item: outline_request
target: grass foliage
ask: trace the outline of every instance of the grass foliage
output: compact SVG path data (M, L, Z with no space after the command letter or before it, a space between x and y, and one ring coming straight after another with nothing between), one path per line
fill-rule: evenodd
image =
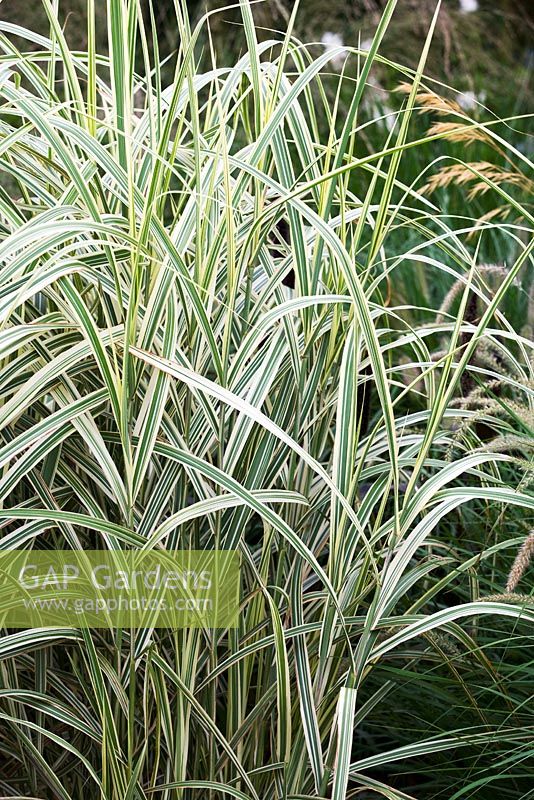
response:
M87 52L69 50L56 0L43 0L50 27L48 38L0 21L0 462L1 548L239 548L242 558L242 609L238 630L5 630L0 641L0 795L8 797L192 800L332 798L526 798L532 786L532 655L528 637L534 617L528 569L532 546L533 345L528 297L532 274L532 162L505 137L513 123L482 114L475 120L447 98L450 89L424 76L439 5L415 71L385 60L379 51L397 3L388 0L369 50L346 49L342 71L332 70L332 52L309 50L292 35L296 4L285 33L259 43L251 4L241 0L242 55L232 68L220 67L209 37L210 15L191 30L185 5L175 0L179 49L162 65L149 13L133 0L88 0ZM366 113L377 62L404 91L390 127ZM415 120L435 104L446 103L447 120L425 134ZM95 19L107 14L109 53L95 52ZM489 196L501 215L483 219L466 194ZM489 240L508 262L488 270L479 256ZM459 175L463 212L448 212L447 191ZM471 158L465 142L482 138L488 145L483 167ZM206 42L209 71L198 72L200 38ZM454 155L424 156L452 142ZM362 148L371 129L376 148Z

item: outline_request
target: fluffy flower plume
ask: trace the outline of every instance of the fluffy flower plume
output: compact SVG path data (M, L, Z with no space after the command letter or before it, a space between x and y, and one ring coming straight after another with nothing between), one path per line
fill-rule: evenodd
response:
M513 592L527 569L534 554L534 529L528 535L519 550L517 554L509 574L506 589L507 592Z

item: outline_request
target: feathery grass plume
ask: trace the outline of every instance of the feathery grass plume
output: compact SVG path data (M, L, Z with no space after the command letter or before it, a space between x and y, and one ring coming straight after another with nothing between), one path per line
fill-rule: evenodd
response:
M490 380L478 386L465 397L459 397L451 401L451 407L467 409L474 408L481 408L493 411L496 415L507 416L515 415L523 424L525 428L532 428L534 421L534 413L526 402L522 403L505 395L499 397L500 390L510 391L510 386L507 378ZM518 380L528 391L533 389L532 382ZM516 396L520 398L518 387L516 386ZM489 363L494 367L493 361Z
M430 90L420 91L416 94L416 103L420 106L419 113L426 113L433 111L442 115L448 115L452 113L462 114L462 110L460 106L456 101L446 98L439 94ZM405 82L400 82L396 88L397 92L409 94L413 85Z
M531 436L523 436L516 434L503 434L485 443L481 449L486 452L499 453L508 453L519 452L523 453L530 450L534 450L534 441ZM518 463L524 463L526 468L533 469L534 464L525 460Z
M439 632L431 631L424 636L430 643L434 647L440 650L449 657L455 661L459 661L465 658L465 655L451 636Z
M466 410L474 409L474 413L463 419L454 431L446 452L446 460L451 461L456 447L469 430L474 430L479 423L492 427L497 431L503 424L516 426L519 422L520 433L507 432L488 439L477 449L480 451L510 453L528 453L533 447L532 431L534 431L534 412L522 388L529 393L533 387L533 381L515 374L515 366L510 357L503 356L503 352L493 344L486 342L486 347L476 349L476 360L478 364L497 372L504 372L504 377L480 384L473 389L464 397L457 397L451 402L451 406ZM529 460L515 456L513 461L530 475L534 468L534 464Z
M492 393L502 387L507 385L507 381L497 379L476 387L465 397L456 397L451 402L451 407L463 408L467 409L480 407L494 409L498 409L498 402L492 395L488 396L488 392Z
M521 594L507 591L506 593L487 595L479 597L480 602L502 602L521 605L534 605L534 596L525 594Z
M504 221L510 218L513 211L512 207L509 205L501 205L503 206L498 206L483 214L476 220L476 223L472 230L467 234L467 240L471 240L476 237L478 233L485 228L486 224L494 220ZM516 216L513 221L516 225L520 225L523 221L523 216Z
M468 193L468 201L487 193L490 189L502 186L514 187L526 197L532 196L534 189L534 181L528 177L491 133L483 124L466 121L466 107L431 91L419 92L417 98L422 114L434 112L441 116L454 116L454 121L440 120L432 124L426 132L429 137L442 137L451 142L468 145L482 143L493 149L505 166L485 161L462 162L444 166L428 179L419 191L424 194L428 195L452 185L461 186L472 184ZM480 217L478 221L479 225L497 217L506 218L510 211L510 205L492 209ZM402 82L396 90L406 93L409 85ZM519 215L518 222L523 219Z
M453 284L444 298L436 316L436 323L441 324L445 321L446 316L451 309L455 301L459 296L465 287L465 281L459 278ZM476 266L476 271L477 275L490 275L502 279L506 278L508 272L507 267L502 264L482 264ZM514 286L520 286L517 280L514 280Z
M534 190L534 182L517 169L504 169L486 161L480 162L466 162L444 166L429 178L421 190L424 194L430 194L441 188L449 187L451 185L462 186L473 183L468 193L468 199L472 200L480 194L484 194L493 187L509 184L518 188L527 196L531 196Z
M514 592L524 574L528 568L534 554L534 530L531 530L527 536L519 549L510 571L506 585L506 592L509 594Z
M510 353L505 347L499 346L498 342L485 338L480 341L476 351L476 358L479 365L499 373L505 372L507 376L514 376L528 389L531 381L524 379L518 369L517 364Z
M500 373L504 372L508 376L513 375L528 387L528 380L524 381L521 375L517 375L517 365L512 356L503 345L486 336L478 340L473 356L473 364ZM465 286L464 281L459 277L448 291L436 316L436 324L443 324L448 316L455 301L461 294ZM477 267L477 275L497 277L500 281L505 280L508 273L507 268L501 264L483 264ZM476 293L471 289L470 297L465 307L464 315L465 321L473 325L476 323L479 303ZM464 397L468 398L477 390L467 372L462 376L461 385ZM465 347L471 337L469 333L465 332L460 337L459 344ZM518 282L514 281L517 288L521 288Z
M474 431L479 423L490 425L494 425L497 419L498 405L495 400L481 398L477 405L479 407L468 416L462 418L459 424L456 423L452 429L444 457L445 461L449 463L453 461L456 452L461 443L470 432ZM454 405L462 407L462 398L458 398ZM469 442L465 449L468 450L473 448L472 442Z
M458 278L453 284L444 298L436 316L436 323L441 324L445 321L447 316L455 301L461 294L465 287L465 282Z
M459 122L446 122L440 121L433 124L427 131L427 135L432 136L444 136L448 141L466 144L471 144L478 141L491 145L493 144L492 140L488 133L482 128L471 123L463 125Z

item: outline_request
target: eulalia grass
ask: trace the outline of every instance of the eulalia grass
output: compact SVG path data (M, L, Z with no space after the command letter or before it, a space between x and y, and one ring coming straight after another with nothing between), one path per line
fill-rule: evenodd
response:
M3 549L238 549L242 560L239 626L235 629L4 629L0 641L0 795L7 797L197 800L377 797L519 799L532 790L531 629L534 613L526 567L532 553L532 529L531 447L509 449L496 443L531 437L533 362L527 310L532 271L531 163L482 113L473 121L425 75L439 3L415 69L395 64L382 53L396 1L387 1L369 46L334 49L304 45L292 35L298 3L293 4L282 34L257 29L254 4L241 0L240 56L223 67L209 33L214 11L192 28L185 3L175 2L176 51L161 58L152 7L130 0L87 1L87 47L73 51L64 36L64 4L43 0L49 28L45 35L0 20L0 537ZM365 115L375 69L391 84L406 83L391 129ZM420 108L438 110L440 128L421 130ZM461 216L447 211L452 184L465 194ZM486 200L510 214L479 221ZM498 275L484 266L487 243L497 250ZM481 138L489 145L485 159L465 160ZM468 140L452 133L448 113L456 114ZM453 165L432 161L435 147L457 159ZM96 49L105 24L108 47Z

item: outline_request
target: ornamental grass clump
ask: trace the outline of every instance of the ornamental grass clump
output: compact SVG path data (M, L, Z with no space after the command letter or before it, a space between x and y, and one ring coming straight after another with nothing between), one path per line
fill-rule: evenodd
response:
M415 70L389 61L381 50L397 2L387 2L369 47L308 48L292 35L298 3L293 6L285 32L260 41L251 3L241 0L242 50L231 67L219 65L207 15L191 30L185 2L175 2L176 52L160 59L152 7L129 0L87 0L87 49L71 50L64 34L64 4L43 0L50 30L37 33L0 20L0 515L2 550L238 550L241 558L241 596L237 628L87 630L73 625L3 631L0 641L0 795L10 797L196 800L376 797L400 798L521 797L532 785L531 655L532 602L498 597L534 504L516 457L485 445L475 426L465 425L459 446L454 432L478 411L459 401L463 386L485 384L532 409L533 343L515 328L506 311L510 296L519 315L532 284L531 206L488 169L483 177L489 193L514 209L513 219L479 221L468 197L461 218L442 210L440 190L428 197L421 189L437 167L428 161L414 180L413 158L451 137L446 129L429 136L419 129L418 96L434 91L425 71L439 4ZM408 88L392 128L376 125L377 151L363 153L361 143L374 121L361 115L375 63ZM490 286L479 252L487 237L514 255ZM475 125L525 171L528 158L480 118ZM485 424L498 436L504 424L492 403L485 408ZM482 346L508 366L496 377L494 360L476 360ZM107 25L108 51L96 51L97 28ZM506 434L523 434L522 419L510 414ZM476 314L466 319L465 309L476 288ZM430 287L419 303L418 286Z

